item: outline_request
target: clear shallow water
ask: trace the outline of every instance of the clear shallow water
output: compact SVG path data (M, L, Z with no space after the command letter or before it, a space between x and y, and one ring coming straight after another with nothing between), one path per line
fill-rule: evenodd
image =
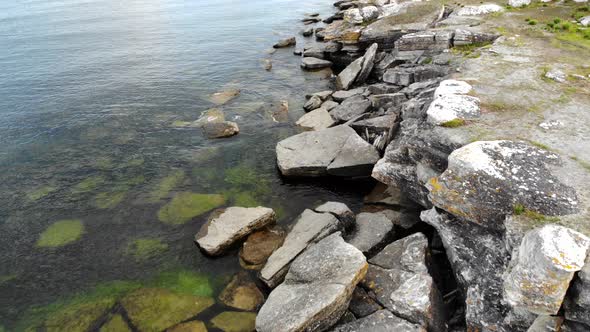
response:
M206 217L206 213L182 225L169 225L158 220L158 210L181 192L224 195L227 205L238 203L269 205L280 213L280 223L287 224L305 208L329 199L339 199L358 207L361 195L358 185L330 182L286 183L279 177L275 165L275 142L297 131L290 123L275 123L269 115L283 99L289 102L291 120L299 118L305 93L326 89L328 72L303 73L290 48L270 55L268 51L277 39L294 34L304 26L299 22L305 12L331 13L331 2L322 0L187 1L179 0L116 1L112 0L20 1L0 2L0 324L10 331L29 308L49 304L114 280L143 282L168 270L186 269L215 279L230 276L240 269L235 253L216 260L202 256L191 240ZM198 129L174 128L174 121L195 121L201 112L215 106L208 99L209 94L228 88L239 88L242 95L221 107L227 118L240 123L240 135L220 140L205 140ZM85 230L79 239L61 247L45 248L37 246L40 236L51 224L64 219L81 220ZM167 248L138 259L129 249L137 239L155 240ZM272 58L273 68L269 73L263 69L262 59Z

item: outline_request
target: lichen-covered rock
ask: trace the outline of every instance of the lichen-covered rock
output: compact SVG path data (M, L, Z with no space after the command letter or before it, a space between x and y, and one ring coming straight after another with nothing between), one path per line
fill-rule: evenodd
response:
M237 89L228 89L226 90L221 91L211 94L209 98L211 100L210 101L218 105L222 105L239 96L241 90Z
M513 306L523 308L538 315L555 315L561 307L564 297L575 272L580 270L584 264L590 244L590 239L584 235L563 226L547 225L528 232L523 239L517 253L513 257L505 277L504 288L506 301Z
M335 332L362 332L366 331L377 332L426 332L426 329L416 324L411 323L394 315L387 310L380 310L368 316L349 323L337 326L330 331Z
M364 276L367 270L367 264L364 255L354 247L344 242L339 232L325 238L307 250L292 263L284 282L271 292L266 302L260 310L256 319L256 330L260 332L321 331L330 327L338 321L348 306L354 289L358 283Z
M44 326L44 330L50 332L70 331L77 332L83 332L87 331L115 304L115 300L111 298L107 298L94 301L69 305L64 308L59 310L48 317L45 321Z
M393 236L393 224L386 216L380 213L361 213L356 216L356 221L354 230L347 242L354 246L365 254L369 254L379 249L385 244L387 240Z
M447 94L436 97L427 110L427 122L437 125L444 125L453 121L462 120L473 120L480 117L479 99L472 96L453 94Z
M420 232L392 243L389 245L369 261L370 265L367 275L361 284L364 288L368 289L378 302L395 314L415 324L419 324L430 331L446 331L446 325L444 321L444 309L441 295L428 272L426 262L429 256L427 248L428 244L426 237Z
M116 314L109 319L99 330L99 332L132 332L131 328L128 325L120 314ZM171 332L185 332L180 330L172 330ZM74 330L68 329L69 332ZM64 328L66 327L61 327Z
M280 283L287 272L291 262L305 250L310 245L335 232L344 228L341 222L335 216L330 213L317 213L310 210L306 209L298 218L293 227L287 236L282 246L274 252L268 259L266 264L260 273L260 279L267 285L272 288Z
M214 303L213 299L205 297L199 297L191 295L177 294L164 289L154 288L143 288L130 293L120 301L133 325L139 330L159 332L195 316L210 306Z
M578 208L577 196L574 189L563 184L553 174L548 165L560 165L559 157L554 153L531 146L523 142L501 141L479 141L467 145L454 151L448 156L448 169L438 177L431 179L427 186L430 192L429 197L434 205L462 218L490 228L502 229L505 216L512 213L517 205L541 214L554 216L575 213Z
M458 219L444 212L439 213L436 208L421 213L421 220L434 227L441 239L458 284L460 293L465 305L465 319L468 331L500 331L505 332L526 331L534 319L536 315L524 316L512 312L510 307L503 300L503 274L508 264L508 260L510 256L501 233L464 220Z
M448 80L441 81L439 85L436 89L434 94L435 98L440 96L453 94L454 95L466 95L472 91L472 86L466 82L462 81L454 80L450 79Z
M213 216L202 226L200 230L195 236L195 240L203 251L210 255L220 255L229 247L237 241L242 239L255 230L260 229L270 224L275 222L276 215L272 209L263 207L250 208L238 207L230 207Z
M580 271L579 271L571 284L564 304L565 310L565 315L566 319L579 322L590 325L590 255L588 255L584 265Z

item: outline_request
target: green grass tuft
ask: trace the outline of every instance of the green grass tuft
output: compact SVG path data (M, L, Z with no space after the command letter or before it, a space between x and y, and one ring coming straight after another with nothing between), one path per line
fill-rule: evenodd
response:
M459 127L465 125L466 123L464 119L457 118L443 123L441 125L442 127L453 128Z

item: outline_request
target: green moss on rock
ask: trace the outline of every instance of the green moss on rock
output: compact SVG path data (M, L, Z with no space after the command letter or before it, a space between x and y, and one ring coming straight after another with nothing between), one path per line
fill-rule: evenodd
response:
M13 280L17 278L17 274L11 274L7 275L0 275L0 285L4 285L3 284Z
M54 223L47 228L40 236L36 244L39 247L60 247L76 241L80 239L84 232L84 226L81 220L75 219L70 220L61 220Z
M80 182L72 188L72 194L81 194L89 192L94 190L98 187L104 184L106 181L105 177L100 175L95 175L97 176L92 176L87 178Z
M47 332L59 332L63 331L74 332L85 332L115 304L115 299L109 298L87 303L82 303L74 304L63 309L48 317L44 324Z
M100 209L110 209L115 207L121 203L127 195L127 191L121 191L119 192L107 192L99 193L94 199L94 205Z
M225 332L250 332L255 330L255 326L256 314L248 312L227 311L218 315L211 320L213 326Z
M182 323L173 327L173 328L168 329L167 332L207 332L207 329L205 325L202 321L189 321L191 322Z
M127 324L123 318L120 314L116 314L106 323L100 328L99 332L132 332L132 331Z
M44 197L57 190L57 188L52 186L44 186L28 193L27 194L27 198L31 201L36 201Z
M204 297L209 297L213 296L214 290L212 285L208 277L191 271L183 270L177 270L175 271L167 271L160 274L153 283L154 287L163 288L168 289L177 293L186 294Z
M208 297L199 297L191 295L178 294L165 289L157 288L142 288L131 293L124 297L121 302L133 324L141 331L148 332L158 332L173 326L179 323L195 316L212 305L214 300Z
M160 240L153 238L142 238L133 240L129 243L126 249L126 254L133 256L136 260L141 261L147 260L154 257L159 255L168 250L168 245Z
M443 123L441 125L442 127L453 128L459 127L465 125L465 120L457 118Z
M164 198L168 196L170 192L184 182L186 178L185 172L182 170L176 170L160 180L156 185L154 189L149 193L148 202L157 202Z
M158 211L158 216L159 220L165 223L175 225L183 224L198 216L224 204L225 203L225 199L223 195L215 194L201 194L186 192L178 194L167 204Z

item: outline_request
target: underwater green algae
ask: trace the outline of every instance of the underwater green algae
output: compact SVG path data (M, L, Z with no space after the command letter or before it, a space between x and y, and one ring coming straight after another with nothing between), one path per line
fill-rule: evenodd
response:
M54 223L47 228L40 236L36 244L39 247L60 247L79 240L84 232L84 226L81 220L75 219L70 220L61 220Z
M110 209L115 207L125 199L127 192L104 192L96 195L94 199L94 205L101 209Z
M186 177L184 170L177 170L163 178L158 182L153 190L149 193L148 197L148 201L154 203L159 201L164 198L168 196L170 192L176 187L180 185L185 181Z
M214 327L218 328L225 332L249 332L255 330L255 326L256 314L249 312L226 311L214 317L211 321Z
M131 332L131 330L120 314L116 314L106 323L99 329L99 332Z
M59 332L63 331L74 332L85 332L103 315L115 304L115 299L111 298L106 298L87 303L82 303L70 306L60 310L55 313L46 320L44 325L47 332Z
M158 219L163 222L168 224L175 225L183 224L189 221L193 218L209 211L224 204L226 199L223 195L215 194L200 194L188 192L183 192L178 194L167 204L162 207L158 212Z
M193 295L195 296L210 297L214 295L214 286L207 276L186 270L177 270L175 271L169 271L161 273L154 281L149 283L152 287L164 288L177 293Z
M75 185L72 189L72 194L81 194L89 192L94 190L98 187L104 184L106 181L105 177L100 175L95 175L97 176L92 176L87 178Z
M158 332L173 326L181 322L193 317L214 304L214 300L209 297L200 297L191 295L175 293L166 289L158 288L141 288L125 296L121 302L130 319L133 323L140 331L151 332Z
M19 276L16 274L10 274L8 275L0 275L0 285L4 285L3 284L13 280L17 278Z
M133 256L136 260L141 261L147 260L156 256L168 250L168 245L160 240L153 238L141 238L133 240L129 243L126 249L126 254Z
M262 205L258 199L250 192L238 192L233 195L234 206L247 207L255 207L260 206Z
M27 198L31 201L36 201L48 195L57 190L57 188L52 186L44 186L32 191L27 193Z

